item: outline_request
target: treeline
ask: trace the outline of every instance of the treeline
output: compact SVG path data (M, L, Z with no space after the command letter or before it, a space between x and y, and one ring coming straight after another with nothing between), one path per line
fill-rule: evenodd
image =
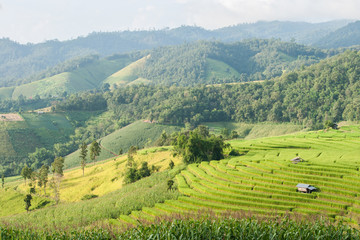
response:
M360 54L356 51L349 51L345 53L304 69L289 73L273 80L255 83L237 84L216 86L178 87L146 86L142 85L136 86L131 86L110 92L103 93L107 109L111 110L118 119L124 121L131 121L139 119L148 119L167 124L182 124L189 123L195 126L203 121L222 121L255 122L271 121L276 122L290 122L303 124L311 128L319 128L325 120L339 121L344 120L360 120L360 97L358 92L360 75ZM70 111L74 105L69 104L70 99L58 104L56 108ZM80 97L71 97L76 101L85 101Z
M6 99L0 100L0 112L4 113L13 112L20 112L26 110L36 109L43 108L49 106L54 99L44 99L40 98L37 94L34 98L28 99L30 98L26 98L22 95L20 95L16 100L8 99Z

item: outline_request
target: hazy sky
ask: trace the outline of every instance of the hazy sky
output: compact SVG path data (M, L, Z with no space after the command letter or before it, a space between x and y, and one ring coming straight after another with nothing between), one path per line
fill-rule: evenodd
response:
M247 22L255 22L261 20L285 20L296 21L319 22L338 19L360 19L360 0L100 0L0 0L0 37L8 37L21 43L32 42L40 42L52 39L64 40L86 35L91 32L100 31L137 30L160 29L166 27L177 27L183 25L196 25L211 29Z

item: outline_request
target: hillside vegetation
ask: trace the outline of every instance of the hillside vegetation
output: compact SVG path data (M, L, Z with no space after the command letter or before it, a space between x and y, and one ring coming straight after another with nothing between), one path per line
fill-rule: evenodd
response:
M66 93L74 93L82 91L101 88L105 79L118 70L121 69L131 62L129 57L120 57L122 58L95 60L90 62L69 72L63 72L50 77L15 87L11 96L13 99L17 99L21 95L27 98L34 98L36 95L41 97L62 96Z
M325 36L313 45L318 46L324 48L334 48L345 47L358 46L359 48L360 42L360 21L356 21L334 31Z
M268 79L280 75L286 70L290 70L315 63L333 53L293 43L287 43L276 40L250 40L231 44L215 42L200 42L160 48L149 51L136 52L131 54L117 55L101 59L96 56L90 56L81 60L74 60L55 69L51 69L28 83L17 86L0 89L1 99L11 98L17 100L20 96L28 98L40 97L65 96L70 93L75 93L90 90L103 90L104 84L108 84L112 89L129 85L140 84L194 86L200 84L214 84L232 82L239 82Z
M164 130L168 135L175 131L179 131L181 127L164 125L153 123L149 123L142 121L137 121L117 130L110 134L98 140L102 149L100 155L97 159L102 160L118 156L121 149L125 154L131 146L136 146L140 148L148 147L154 144L155 140L159 138ZM65 157L65 167L68 168L80 165L79 164L79 157L80 151L78 150Z
M38 149L46 148L53 150L54 144L64 143L70 141L70 135L75 133L76 124L82 124L91 116L95 116L99 114L99 112L92 112L83 114L78 112L74 114L66 113L47 113L43 114L33 113L22 113L21 116L24 121L0 121L0 128L1 142L0 151L1 155L0 160L0 172L1 172L8 176L10 175L19 174L25 163L27 163L30 168L32 164L35 164L33 168L39 164L34 158L29 159L29 154L33 153ZM43 158L44 163L48 164L54 159Z

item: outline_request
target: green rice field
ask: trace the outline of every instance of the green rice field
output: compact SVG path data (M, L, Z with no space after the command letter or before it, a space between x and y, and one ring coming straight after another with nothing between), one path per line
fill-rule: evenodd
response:
M163 203L156 204L154 208L143 208L142 211L137 211L128 216L121 216L118 220L123 223L134 224L140 219L154 220L156 216L210 209L215 212L234 211L244 211L259 215L278 215L293 214L306 216L317 215L324 215L335 221L339 220L357 226L360 221L360 126L347 126L337 130L326 130L293 134L279 137L273 137L250 140L234 140L229 143L243 155L229 158L218 161L205 162L190 165L176 177L178 189L182 195L176 200L167 200ZM299 182L315 186L319 190L309 194L297 192L296 186ZM301 157L305 161L295 164L291 161L294 157Z

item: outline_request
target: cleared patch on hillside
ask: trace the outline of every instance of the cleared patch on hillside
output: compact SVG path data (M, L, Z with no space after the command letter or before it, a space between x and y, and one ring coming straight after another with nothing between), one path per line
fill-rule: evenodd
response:
M130 84L144 83L148 83L150 81L141 77L137 75L137 70L142 67L143 67L146 62L146 60L151 56L146 56L132 63L115 73L110 76L106 79L105 78L104 83L108 83L112 88L114 84L115 85L118 86Z
M127 65L131 61L126 57L113 60L107 60L105 59L94 62L81 67L71 72L66 72L58 74L48 78L43 79L16 87L12 94L12 99L17 99L21 95L28 97L33 97L38 94L40 97L55 96L61 96L64 92L71 93L98 88L102 86L103 80L115 72ZM2 91L0 87L0 93Z
M24 121L24 120L19 114L15 113L10 113L8 114L0 114L0 121Z
M205 76L206 80L219 79L229 79L233 78L234 80L240 78L241 75L234 68L223 62L209 58L207 58L206 61L206 72Z

